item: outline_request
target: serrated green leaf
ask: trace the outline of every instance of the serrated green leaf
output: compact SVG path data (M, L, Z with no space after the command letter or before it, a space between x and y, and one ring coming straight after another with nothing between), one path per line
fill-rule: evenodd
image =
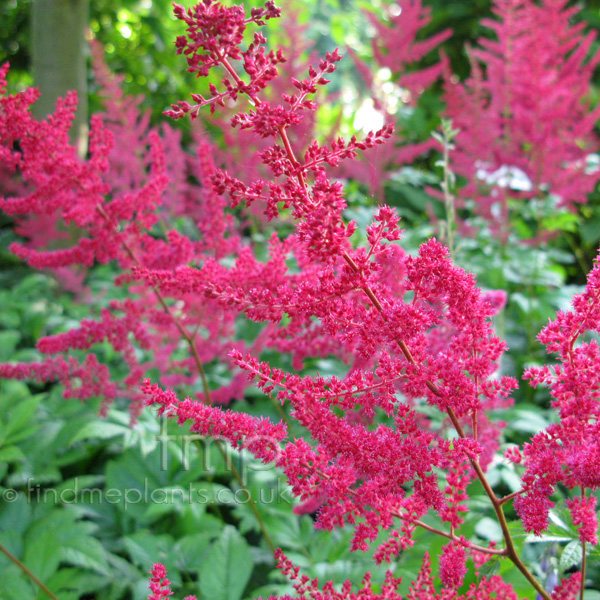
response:
M62 600L69 598L80 599L85 593L89 593L106 586L106 578L100 575L93 576L88 572L75 568L62 568L53 575L46 583L49 588Z
M123 425L98 420L87 423L76 432L69 442L69 446L81 440L92 438L107 439L114 437L126 435L129 431L129 428Z
M16 433L27 424L36 410L41 399L41 395L36 395L20 401L11 412L7 423L4 429L3 434L4 441L7 443L11 442L11 434Z
M23 558L23 562L43 583L57 571L60 561L60 553L56 551L59 546L58 540L51 531L47 531L43 536L32 538L30 535L26 541Z
M210 544L215 536L209 533L201 533L186 536L179 540L174 546L173 551L177 561L177 566L182 570L190 571L199 569L207 553Z
M582 559L582 549L580 541L572 541L567 544L560 557L560 567L562 571L565 571L572 567L580 564Z
M207 557L200 567L200 588L205 598L212 600L240 600L253 569L252 555L243 537L232 526L226 526L218 540L212 545Z
M67 543L62 545L60 549L60 555L63 560L73 565L92 570L102 575L108 576L110 573L107 560L106 551L100 542L95 538L88 536L69 539Z
M168 568L168 563L174 542L172 536L166 534L158 535L152 535L147 531L140 531L132 535L124 538L124 544L133 562L145 570L155 562L164 562ZM169 573L170 579L176 575Z

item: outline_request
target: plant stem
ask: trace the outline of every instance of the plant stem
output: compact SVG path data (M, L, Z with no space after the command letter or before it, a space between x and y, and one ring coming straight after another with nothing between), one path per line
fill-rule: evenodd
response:
M581 575L580 596L580 600L584 599L585 588L586 572L587 561L586 558L586 542L584 539L581 543L582 547L582 562Z
M502 507L502 501L497 498L490 485L477 459L468 458L475 472L492 504L502 531L506 546L505 556L516 566L544 600L550 600L550 596L527 568L517 554ZM382 305L369 286L364 286L362 290L385 319ZM455 429L461 438L467 437L454 411L449 407L447 411ZM397 343L405 357L411 364L418 366L407 345L401 338L396 338ZM358 273L360 269L346 251L342 256L351 268ZM436 384L430 381L425 381L427 388L436 395L440 397L441 393Z
M452 174L450 170L449 161L449 155L451 147L451 139L446 127L443 124L443 177L442 188L446 213L446 234L450 256L454 258L454 230L456 218L456 213L454 197L450 190ZM448 127L451 129L451 125Z
M35 584L53 600L58 600L57 596L52 592L48 588L38 577L34 574L15 556L2 544L0 542L0 551L31 579Z
M544 600L551 600L549 595L522 562L517 554L502 507L502 503L495 495L477 459L470 459L470 461L492 504L502 530L506 546L504 555L513 562ZM451 175L446 163L444 171L444 184L445 196L447 200L449 235L454 216L454 204L449 193L450 179ZM280 136L289 159L293 165L298 165L286 131L286 126L282 124L279 128ZM385 319L382 305L371 288L366 284L362 289L365 294ZM418 366L407 345L401 338L397 337L396 340L400 349L408 361L413 365ZM448 413L457 431L462 438L467 437L454 412L449 408ZM345 250L341 256L355 273L359 273L360 269L349 254ZM221 62L237 83L241 81L227 60L223 58ZM300 171L296 176L299 183L306 193L306 201L310 203L306 182L303 175ZM441 392L435 383L426 380L426 387L433 393L440 397ZM444 144L444 160L447 161L450 147ZM253 96L251 100L256 104L260 104L260 100ZM450 244L454 242L449 239Z
M510 501L518 496L524 492L524 490L519 490L517 491L507 495L502 498L498 499L500 505L502 505Z
M454 541L458 541L461 539L454 534L445 532L439 529L428 525L422 521L417 519L410 522L428 531L449 539ZM474 550L487 554L499 556L507 556L506 549L502 550L484 547L470 542L468 542L468 548ZM403 517L397 514L396 514L399 519Z

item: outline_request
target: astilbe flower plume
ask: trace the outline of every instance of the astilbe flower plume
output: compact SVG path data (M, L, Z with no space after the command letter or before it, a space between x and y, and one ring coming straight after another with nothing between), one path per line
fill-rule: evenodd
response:
M173 593L170 586L170 581L167 577L167 572L165 567L160 563L155 563L150 572L149 586L151 593L148 597L148 600L167 600ZM183 600L197 600L195 596L188 596Z
M126 300L109 299L96 318L84 319L78 328L41 338L37 348L47 357L39 362L0 366L3 377L29 378L41 381L58 380L65 386L65 397L102 397L104 415L115 398L128 398L133 421L142 407L139 385L150 370L158 367L165 385L194 384L199 376L197 360L178 351L182 332L199 341L204 330L204 342L195 348L202 363L227 355L241 306L227 297L232 283L250 291L260 282L259 295L286 283L292 293L298 279L313 279L309 268L299 277L288 272L285 262L291 246L272 239L270 260L264 265L255 260L250 246L242 247L237 224L227 210L227 200L213 191L212 180L216 171L213 148L206 139L199 139L195 157L181 150L178 134L166 124L160 130L148 129L148 115L140 113L138 101L124 97L119 87L120 79L112 75L104 64L100 45L93 43L94 66L106 101L104 117L94 116L89 160L82 161L68 143L68 130L76 104L74 94L59 102L57 112L41 124L27 112L36 95L30 91L1 99L2 152L10 169L17 169L27 184L26 194L2 199L2 209L20 219L32 217L20 230L29 239L12 247L13 251L37 268L78 267L84 275L97 262L117 261L123 272L114 282L129 292ZM268 326L251 347L258 353L263 347L291 348L295 338L297 362L308 355L336 353L336 348L314 325L306 329L303 323L282 332ZM199 396L221 404L241 397L248 383L240 373L227 384L200 391ZM128 366L120 382L93 351L108 341ZM152 287L161 277L178 269L178 287L171 287L171 296L165 296ZM76 224L78 233L69 249L47 250L59 241L64 247L64 224ZM200 296L186 278L184 265L193 265L194 276L203 275ZM184 217L189 223L190 238L171 228ZM219 263L223 258L237 255L236 266L228 270ZM34 228L30 225L46 216L43 227ZM173 309L178 302L184 307L179 317ZM158 220L167 233L156 233ZM242 342L234 342L242 350L248 350ZM8 65L2 70L2 87ZM19 151L12 150L18 141Z
M292 416L309 431L316 444L313 448L300 438L285 444L277 442L269 455L285 472L296 496L305 501L317 497L322 499L316 526L330 529L348 522L355 526L354 549L364 549L384 529L395 533L378 555L378 560L389 560L412 543L412 532L429 509L441 512L454 531L460 527L466 488L474 474L465 470L465 462L480 465L481 440L495 444L498 437L485 434L496 426L481 415L491 408L506 406L516 382L508 377L492 380L504 347L490 327L494 309L475 284L474 278L452 264L446 249L434 240L423 245L417 258L406 256L393 244L402 237L395 211L382 205L367 233L369 247L353 249L348 239L356 228L341 219L346 204L339 184L328 179L325 168L384 141L392 132L387 128L363 140L338 141L329 149L313 143L302 159L295 156L287 134L315 104L309 99L340 58L337 52L330 53L297 84L297 97L282 96L283 104L262 101L256 71L246 69L248 51L237 54L228 47L220 51L216 34L199 62L212 68L219 64L236 83L236 94L246 93L253 107L232 117L231 126L251 129L256 135L276 141L261 158L273 174L270 181L241 182L225 172L217 172L213 179L217 193L228 193L234 205L257 200L268 187L267 218L276 218L282 206L290 209L298 228L287 244L302 270L292 290L284 285L266 287L257 280L250 289L229 278L219 285L219 270L213 268L208 279L203 269L181 268L174 273L147 270L142 273L147 282L168 293L181 286L237 306L253 320L277 323L285 316L297 330L316 317L341 354L353 354L361 365L344 380L288 374L235 349L229 356L257 382L258 387L292 409ZM177 40L178 51L186 55L191 69L196 70L196 52L214 32L203 16L207 10L220 15L223 10L206 1L203 8L175 12L187 25L189 41ZM167 414L181 422L192 418L198 431L211 431L216 415L202 424L204 410L155 387L147 387L148 403L165 405L163 393L170 397ZM444 439L445 423L441 432L433 430L425 417L415 410L422 397L452 417L465 438L451 444ZM447 564L452 571L462 547L475 551L477 547L451 533ZM194 117L206 100L192 107L179 102L167 114L178 119L189 111ZM243 81L229 59L242 61L249 81ZM437 469L453 473L446 483L432 473ZM249 440L264 439L264 430L244 434ZM225 427L216 434L241 445ZM392 424L373 424L377 415L387 415ZM393 527L396 518L401 522L399 536ZM351 417L359 410L365 421ZM456 579L446 582L456 587L460 582ZM235 417L221 414L226 423ZM243 21L236 12L235 24Z
M523 479L525 493L514 503L527 531L539 534L546 529L549 511L554 504L552 497L560 483L570 489L581 487L581 496L567 502L575 525L580 526L580 539L597 545L597 531L596 498L586 496L586 490L596 491L600 485L600 474L598 467L600 456L600 404L598 399L600 387L600 350L596 339L586 337L591 333L600 331L600 264L597 257L594 268L589 274L585 292L574 297L571 311L559 311L555 320L550 322L539 335L539 340L546 346L549 353L558 354L558 363L553 366L531 367L525 375L533 386L545 385L549 387L553 408L557 411L560 421L549 426L525 444L523 453L526 470Z
M600 105L590 111L591 78L600 58L598 53L587 59L595 38L595 32L584 34L585 22L573 23L573 18L579 11L578 7L567 7L567 0L543 0L540 4L530 0L496 0L492 6L496 18L482 22L494 33L495 39L481 38L476 47L469 51L472 69L470 78L461 83L447 69L445 86L446 114L460 132L455 139L456 149L451 153L452 169L467 179L467 185L460 193L460 198L475 198L478 212L497 226L506 226L508 197L525 199L550 193L555 197L558 205L574 211L579 204L587 202L586 196L594 187L600 176L600 171L586 169L586 157L599 147L594 127L600 113Z
M390 70L392 74L391 82L399 99L400 111L407 106L418 106L420 96L440 78L447 63L446 56L425 68L416 68L417 64L429 55L434 53L443 42L451 36L451 30L444 30L421 41L418 37L431 21L431 8L423 6L421 0L407 0L386 7L383 16L370 10L363 11L374 31L371 43L372 56L377 67ZM428 135L426 139L414 140L414 133L409 130L399 130L391 142L377 148L368 156L349 167L346 162L339 166L337 172L341 176L362 182L381 202L384 198L384 184L398 168L411 163L418 157L438 147L435 140ZM350 45L347 50L370 93L374 108L389 125L397 119L397 106L392 114L380 85L376 81L370 66Z

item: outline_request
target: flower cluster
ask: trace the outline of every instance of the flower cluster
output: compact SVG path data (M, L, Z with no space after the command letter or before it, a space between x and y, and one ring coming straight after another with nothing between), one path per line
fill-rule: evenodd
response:
M539 534L546 529L549 510L554 504L551 498L559 484L564 484L568 489L581 488L581 495L567 502L575 525L580 526L580 540L594 544L598 544L597 533L596 497L587 495L586 490L597 490L600 485L600 473L598 469L600 458L600 349L595 338L586 339L586 334L600 331L600 265L598 260L589 275L585 293L573 297L573 311L560 311L555 320L549 323L539 335L539 339L547 348L548 352L557 354L559 361L555 366L531 367L525 375L533 386L548 385L552 396L552 405L558 413L560 420L535 436L525 446L523 452L526 470L523 479L525 494L518 498L515 504L527 530Z
M417 64L435 51L453 33L448 29L424 39L420 39L423 31L431 21L431 9L423 6L421 0L410 0L397 4L392 4L386 8L382 19L371 10L362 11L375 31L371 44L373 57L378 65L393 74L392 79L385 84L392 87L395 98L393 107L387 100L381 83L375 80L370 65L361 58L351 46L346 49L371 94L374 109L383 117L386 123L392 123L396 120L404 105L417 106L420 97L442 74L447 61L445 57L425 68L415 68ZM342 163L337 170L338 175L358 181L368 186L370 191L382 201L384 197L384 184L399 167L412 163L415 159L437 147L433 137L416 141L413 133L407 128L396 133L394 142L379 146L368 156L368 160L359 160L350 166Z
M150 572L149 587L152 593L148 596L148 600L167 600L173 593L170 586L170 581L167 577L167 572L165 566L156 562ZM183 599L186 600L196 600L196 596L189 596Z
M496 334L491 320L506 299L501 293L483 294L474 276L454 264L447 248L432 238L413 256L402 251L400 219L393 208L381 204L366 229L364 245L354 243L357 224L344 218L347 205L342 183L331 176L330 169L391 140L393 129L388 125L362 139L302 143L293 133L317 107L313 98L341 58L337 49L307 69L308 77L295 76L273 96L266 96L285 61L284 53L265 50L266 37L258 31L243 51L247 26L259 27L281 13L271 1L247 15L241 6L226 7L214 0L205 0L188 11L175 4L175 14L188 28L175 45L198 78L217 68L224 74L220 90L209 82L209 91L173 105L169 117L199 116L202 106L225 113L226 101L249 102L230 118L228 132L256 137L259 168L234 176L214 163L211 143L201 138L195 156L184 154L170 128L147 131L137 106L113 94L107 124L94 117L89 160L79 160L66 138L76 101L72 95L59 102L56 113L40 124L27 111L36 94L29 92L0 99L0 156L30 187L24 195L0 199L0 208L11 215L54 214L57 223L76 224L81 234L68 248L46 250L39 240L13 246L14 253L41 269L115 261L122 270L114 284L125 292L73 329L39 339L40 363L0 364L0 376L62 381L67 396L102 396L106 404L119 396L131 399L134 419L143 403L200 434L227 441L237 450L247 449L265 463L273 462L285 475L303 510L316 510L316 526L327 530L349 525L354 529L352 550L365 550L378 539L375 562L391 562L415 544L415 531L422 529L445 538L438 569L444 591L437 595L428 557L407 599L517 599L511 588L497 577L484 577L461 592L470 558L479 569L489 556L509 559L545 600L551 598L519 558L502 507L509 499L497 497L485 474L499 446L502 424L492 411L511 406L516 379L498 373L505 344ZM558 366L531 369L527 375L534 385L549 384L560 420L510 457L525 464L524 487L514 503L527 531L542 533L557 485L583 488L568 504L583 543L597 544L594 497L585 493L598 488L598 344L580 339L600 323L600 267L591 272L586 292L574 299L574 311L560 313L539 337L560 359ZM357 593L347 583L341 591L303 576L280 551L277 555L281 571L293 581L299 598L398 598L399 581L389 574L380 593L373 592L369 574ZM471 483L481 484L502 529L503 545L481 546L465 526ZM216 406L241 397L251 380L295 426ZM273 232L263 260L244 232L255 204L262 204L267 220L284 219L293 232L283 238ZM350 366L344 378L301 373L306 358L334 357ZM92 351L106 341L122 356L127 375L117 383ZM150 576L151 600L167 599L171 592L164 567L155 564ZM211 379L205 367L216 360L238 369L228 383ZM267 349L291 356L292 369L273 368L261 355ZM252 343L236 339L236 327L245 319L259 324ZM575 576L559 585L553 598L569 598L582 583ZM99 49L95 49L97 68L107 91L117 84L102 67ZM192 389L184 401L173 388ZM552 2L560 21L564 2ZM570 67L581 67L579 49ZM4 89L5 68L0 71L0 90ZM432 45L415 46L417 56ZM174 227L183 221L185 234Z
M566 0L545 0L539 4L531 0L496 0L493 9L497 19L484 21L497 39L482 38L477 47L470 51L472 70L470 78L461 83L447 70L445 86L446 113L460 131L456 139L456 149L452 154L453 170L467 178L468 184L461 192L461 197L476 198L479 212L497 224L506 220L507 196L527 198L546 193L557 196L558 205L574 210L577 204L586 203L586 195L593 189L600 175L586 168L586 157L597 150L598 142L594 127L600 113L600 105L592 111L585 99L589 98L592 74L600 59L598 53L588 61L589 50L594 42L594 33L583 34L584 23L573 24L573 18L580 9L567 6Z

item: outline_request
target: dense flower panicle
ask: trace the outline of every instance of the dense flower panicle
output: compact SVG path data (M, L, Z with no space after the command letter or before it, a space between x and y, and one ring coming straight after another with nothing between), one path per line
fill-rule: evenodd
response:
M150 572L151 576L149 580L149 586L152 593L149 596L149 600L161 600L168 599L173 593L170 587L170 582L167 576L166 568L161 563L156 563Z
M577 572L572 574L567 578L565 579L553 590L551 598L553 600L575 600L580 597L581 579L581 573Z
M577 497L567 500L566 504L570 511L573 519L573 524L579 527L579 537L581 542L586 542L594 545L598 545L598 520L596 511L597 499L593 496L587 497L577 496Z
M171 589L171 583L167 576L166 568L161 563L155 563L153 567L149 572L151 576L149 579L148 587L150 588L151 593L148 597L148 600L167 600L173 593ZM195 596L188 596L183 600L197 600Z
M468 184L460 193L461 198L475 197L479 213L497 224L503 223L507 214L507 196L529 198L548 192L557 198L558 205L572 210L585 199L600 177L600 171L586 169L586 157L598 148L598 140L593 130L600 113L600 105L591 111L587 99L590 95L592 74L600 58L598 53L588 60L589 50L594 40L594 32L583 35L584 23L572 24L572 18L578 11L576 7L567 8L567 0L544 0L541 4L530 0L496 0L493 9L497 19L483 21L495 33L496 39L481 38L476 49L471 50L472 70L469 80L460 83L447 69L446 88L447 115L460 132L455 140L456 148L451 154L452 169L467 178Z
M76 398L84 400L94 397L103 397L103 405L101 411L105 414L108 407L115 398L118 390L117 385L111 381L110 373L106 365L99 363L95 354L87 354L83 363L71 355L66 360L63 356L51 357L39 362L8 364L0 364L0 378L21 380L32 379L40 382L59 381L64 387L63 394L65 398Z
M535 436L525 446L523 452L526 471L523 478L525 495L518 498L515 504L526 528L539 534L546 528L548 512L554 503L551 498L560 482L572 490L576 485L596 491L600 485L600 474L598 467L600 456L600 401L600 350L595 339L585 340L586 333L600 331L600 263L598 259L589 275L585 292L574 297L572 311L559 311L555 320L549 322L537 338L547 346L548 352L558 354L558 362L555 366L532 367L524 374L533 386L544 385L549 386L553 405L561 420ZM581 525L580 534L582 539L595 539L597 524L590 499L572 499L570 506L575 524Z
M259 33L255 34L254 41L243 53L239 47L244 38L244 32L248 23L253 22L257 25L264 25L265 21L280 16L280 11L271 0L266 1L265 8L255 8L247 20L243 6L224 7L221 3L208 0L186 10L182 6L174 4L174 15L187 24L187 36L179 36L176 41L177 53L185 55L188 63L188 72L197 72L197 77L206 76L212 67L221 65L227 68L228 76L221 81L226 91L220 93L214 84L209 85L211 99L205 99L201 94L193 94L192 98L197 104L193 106L186 101L180 101L164 114L179 119L189 112L193 118L197 117L200 107L210 105L213 114L217 105L224 106L226 99L236 100L239 93L246 93L253 99L277 74L276 65L285 60L281 52L264 54L265 37ZM251 77L251 83L244 83L235 72L229 63L229 59L242 60L245 72Z
M467 570L466 563L466 552L464 547L458 542L452 542L445 545L442 550L442 554L440 558L440 577L444 585L447 587L456 589L462 585Z
M368 233L371 246L368 256L352 251L346 240L353 229L342 224L341 212L345 206L340 187L329 182L319 170L310 191L304 186L302 166L296 166L289 154L275 146L261 156L276 174L288 176L288 188L279 188L270 182L271 206L279 201L294 206L294 215L298 220L299 260L322 263L325 267L314 295L307 294L311 288L301 284L294 290L287 291L280 285L257 295L255 290L244 291L238 284L218 284L217 273L211 266L208 287L200 273L189 271L195 289L229 304L235 303L253 319L278 322L285 313L302 324L305 318L319 317L327 334L368 361L384 360L384 355L374 351L378 342L372 331L379 330L383 336L379 341L382 350L391 346L396 354L399 335L420 348L426 348L425 331L441 322L437 313L444 304L462 296L463 300L448 310L449 328L464 330L465 357L473 375L481 379L481 389L472 388L472 398L484 393L487 408L502 405L514 385L513 380L506 378L498 385L487 385L485 379L494 372L503 346L490 335L489 325L483 325L494 311L478 292L464 295L474 281L451 266L440 246L423 246L421 261L410 263L412 279L419 283L406 286L416 295L410 307L399 301L397 314L385 307L381 316L366 308L362 291L365 285L374 285L379 293L387 291L376 279L390 250L383 242L399 239L398 219L390 209L383 207ZM323 409L317 399L331 393L311 384L312 392L308 393L307 381L291 376L285 379L285 389L278 400L292 403L295 416L323 446L318 448L327 464L335 455L346 457L327 477L314 480L309 488L303 488L304 470L285 454L281 457L286 472L304 500L316 496L337 500L324 503L318 521L324 527L338 526L347 519L355 523L357 516L365 516L366 522L357 524L355 548L365 547L365 542L377 536L379 526L389 529L404 496L404 485L417 475L416 498L405 501L406 510L411 514L419 505L418 516L424 514L429 506L442 507L442 495L434 478L424 474L431 469L432 459L438 467L446 462L442 452L437 458L425 442L420 452L413 447L398 456L418 455L424 464L378 473L380 467L364 461L368 455L388 454L388 449L402 446L407 439L385 426L368 436L364 427L356 427ZM425 372L422 366L430 360L428 353L421 353L411 365L402 357L387 376L392 382L404 378L409 383L400 388L411 397L432 396L427 382L437 380L436 366ZM235 202L263 199L265 182L256 182L249 186L221 172L215 178L217 193L229 192ZM393 412L395 390L391 388L386 396L381 388L375 397L370 390L355 400L353 391L345 395L347 410L366 409L365 415L373 414L378 404ZM260 386L268 393L284 381L281 372L273 379L267 364L260 366L234 352L234 362L264 377ZM437 366L446 379L451 371L458 380L448 385L454 389L473 387L454 357L437 355ZM181 270L177 276L156 272L143 275L149 283L157 284L167 292L184 281ZM357 270L342 268L340 285L332 287L332 267L344 251L349 251ZM315 147L305 158L312 165L333 158ZM452 406L460 416L482 408L478 400L466 405L461 395L462 406ZM497 436L486 434L486 420L479 418L481 439L497 444ZM281 312L257 310L261 303L266 309L275 302L281 306ZM403 538L398 548L409 545L412 528L408 527ZM361 485L359 494L353 489L358 477L367 477L371 480ZM445 392L442 387L433 397L436 403L444 402ZM482 451L477 442L469 451L472 458ZM348 441L353 449L352 461L348 461ZM286 449L295 457L296 446L291 444ZM344 147L339 142L332 152L340 152ZM461 349L458 336L454 341L456 351ZM476 358L470 354L475 346L480 354ZM473 314L475 318L465 321L463 314ZM387 498L381 495L381 485L385 485ZM271 219L277 213L274 208L267 216ZM369 449L360 449L369 440ZM348 292L355 292L347 301ZM288 166L275 167L282 162Z
M243 413L222 410L187 398L180 402L171 390L164 390L155 384L151 384L149 380L145 380L142 387L142 392L147 395L146 405L159 405L158 415L166 414L170 418L176 419L180 425L192 419L191 431L207 437L211 436L229 441L233 447L239 450L246 448L266 464L277 458L280 452L279 444L286 436L286 426L282 422L274 425L264 418L256 418Z
M11 213L31 215L30 221L21 221L19 231L30 238L26 243L13 246L13 251L39 268L90 267L97 261L104 262L116 259L125 270L146 269L175 269L184 264L201 264L207 257L219 259L238 250L240 239L231 216L225 214L227 202L213 191L210 180L214 170L207 142L199 144L196 160L185 155L166 125L161 132L148 129L148 118L139 112L137 104L117 93L119 81L110 75L102 61L100 47L94 47L95 67L107 98L106 127L97 115L92 118L89 161L81 161L67 142L67 131L75 104L73 95L58 105L58 111L41 124L28 113L30 93L1 99L5 110L0 116L6 128L1 147L14 147L15 135L19 134L19 167L29 186L24 196L4 199L2 206ZM181 330L171 317L166 316L153 288L135 283L130 274L116 278L115 284L128 286L130 298L126 303L112 302L98 320L85 319L80 328L40 340L40 350L53 356L36 365L7 365L4 372L23 377L25 373L48 380L57 379L66 384L65 396L73 396L67 376L47 366L62 364L62 354L91 349L106 339L122 357L129 368L123 382L100 386L84 385L76 391L79 397L103 396L103 411L118 394L131 400L132 420L136 419L141 406L138 385L150 369L158 367L166 385L193 382L197 368L189 357L177 357ZM191 329L206 326L206 335L210 338L199 353L207 362L225 354L238 311L183 294L172 301L185 303L183 324ZM163 239L150 231L156 222L159 205L164 225L171 218L185 216L203 237L200 241L192 240L174 230L167 230ZM214 401L226 403L243 394L243 377L239 375L228 384L212 390ZM71 222L84 230L71 248L47 250L67 237L61 226ZM179 175L175 174L174 186L167 185L178 165L193 175L201 185L183 184ZM53 211L39 228L32 226L51 209ZM163 140L170 144L168 154L164 151ZM107 369L102 365L102 377L109 377ZM260 342L252 347L259 352Z
M354 548L362 548L377 536L380 528L389 529L395 519L404 517L403 506L410 512L417 510L417 519L433 507L456 528L461 524L460 513L464 511L465 490L473 475L466 467L467 459L475 459L482 452L481 441L490 444L492 453L498 436L485 434L495 425L479 419L478 440L466 440L451 447L430 431L422 430L419 417L395 398L399 390L416 400L425 396L445 410L449 406L461 416L505 405L516 382L511 378L504 378L486 386L485 381L496 369L504 346L492 334L488 318L495 311L474 285L473 278L452 265L441 245L431 242L423 246L419 258L406 258L407 288L414 292L411 311L393 312L385 309L385 319L369 317L369 311L352 299L345 310L353 312L351 331L343 331L344 321L338 305L335 322L329 323L329 335L340 335L377 366L373 373L356 371L347 381L306 378L277 371L249 356L244 358L239 352L232 353L233 361L258 380L258 387L268 394L279 388L276 399L293 407L293 414L319 444L315 450L326 469L309 477L305 464L315 465L316 454L309 461L296 444L289 444L282 452L281 465L297 493L304 501L317 496L324 500L316 521L321 527L332 528L345 521L356 524ZM397 217L384 206L369 231L373 256L386 253L381 241L398 239L399 235ZM364 424L348 420L348 412L362 409L368 417L375 415L377 408L395 417L395 430L382 424L372 430ZM447 344L439 343L427 352L426 331L446 320L451 331ZM410 543L410 530L379 556L388 559ZM431 470L435 467L448 470L447 502ZM364 260L364 273L354 286L357 290L367 282L380 292L375 271L369 275ZM397 348L399 336L414 350L413 364ZM436 382L437 392L433 393L427 384L428 380ZM412 481L413 496L406 496L406 487ZM461 390L460 396L448 393L448 388ZM473 384L472 375L482 382L481 388ZM340 408L346 413L343 419L335 414ZM444 304L448 305L446 314L439 309ZM477 361L472 353L475 346L477 350ZM345 276L351 278L353 273L349 269Z
M285 95L290 110L263 100L236 80L238 88L249 96L256 109L233 116L232 125L252 129L259 137L274 137L279 142L259 154L274 176L286 178L283 184L261 179L246 183L218 170L213 179L217 194L229 193L234 203L266 201L269 220L278 214L277 204L292 208L297 230L291 248L299 265L314 265L307 279L282 280L279 286L260 284L264 291L247 288L215 264L207 263L202 271L182 270L177 274L139 271L143 279L167 292L183 284L221 302L238 305L251 318L276 322L286 315L297 332L307 327L307 320L318 317L325 332L363 365L349 386L336 380L312 379L275 370L236 349L231 353L232 361L258 379L258 386L292 408L292 415L307 429L318 444L313 450L298 440L282 448L277 462L302 500L323 499L317 521L318 527L333 528L349 522L355 525L354 549L364 548L384 529L391 529L396 518L401 521L402 535L392 534L392 542L378 556L389 561L398 551L411 545L412 523L430 509L443 510L453 526L459 524L464 491L473 474L464 472L465 460L477 461L483 450L480 439L492 453L498 438L493 425L478 415L486 410L507 405L515 383L510 377L491 382L505 345L493 334L489 320L496 310L476 287L473 277L452 265L445 249L434 241L424 245L417 259L402 256L398 266L407 281L399 289L414 294L411 303L389 295L398 274L384 268L387 258L395 254L386 243L399 240L398 218L390 208L383 207L368 231L369 251L353 250L348 240L356 226L343 223L342 212L346 205L340 185L327 179L324 165L335 165L340 158L354 158L356 150L376 145L392 134L388 126L362 143L353 138L348 146L339 139L330 149L314 144L305 152L303 166L290 147L287 131L300 122L299 111L306 94L315 92L315 85L327 82L311 67L308 80L294 82L300 94L296 99ZM395 396L401 391L413 403L424 397L444 411L449 410L471 428L473 437L451 446L437 433L422 429L422 418ZM451 471L447 502L437 477L432 473L434 467ZM378 409L395 418L394 426L368 427ZM330 72L339 58L336 52L320 63L320 71ZM445 333L428 340L431 328ZM197 114L199 105L182 110ZM220 63L231 76L229 62ZM281 312L271 310L276 302Z

